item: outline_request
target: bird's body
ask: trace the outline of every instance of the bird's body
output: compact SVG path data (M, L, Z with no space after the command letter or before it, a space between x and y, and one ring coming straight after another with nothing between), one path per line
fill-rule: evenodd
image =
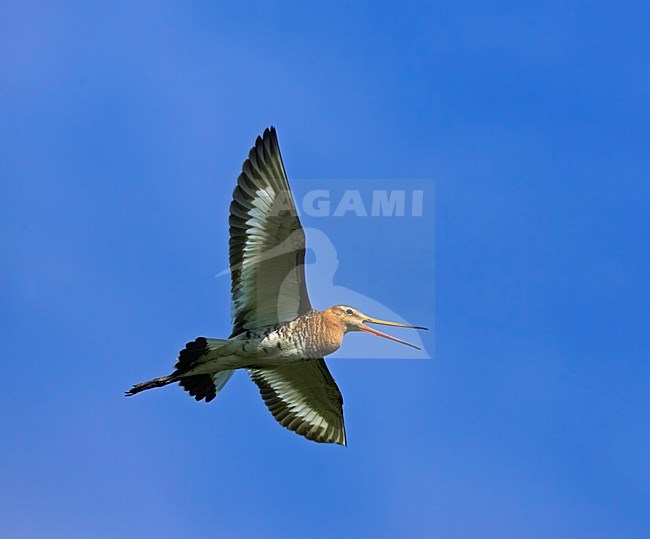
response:
M343 333L334 323L328 321L327 311L323 312L312 310L291 321L263 328L249 330L220 343L196 360L196 366L183 372L184 376L244 368L253 368L276 367L323 357L336 351L342 343Z
M127 395L177 382L197 400L212 401L237 369L247 369L274 417L284 426L314 441L346 445L341 394L323 359L341 346L345 333L352 331L364 331L408 345L412 345L366 326L366 322L402 327L425 329L371 318L349 306L337 305L321 311L312 308L307 292L304 272L305 238L286 177L275 130L271 128L258 138L242 168L230 209L230 261L232 281L233 332L228 339L212 339L201 337L188 343L180 353L172 374L134 385Z

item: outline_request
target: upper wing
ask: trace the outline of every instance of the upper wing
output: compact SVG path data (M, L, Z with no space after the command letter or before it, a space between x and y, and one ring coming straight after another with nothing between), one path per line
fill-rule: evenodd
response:
M303 362L276 367L260 369L249 369L249 373L253 381L258 385L263 400L277 421L285 427L309 439L319 442L347 445L342 407L343 401L341 394L323 359L315 359Z
M232 280L233 336L245 330L272 325L293 319L311 309L304 277L305 238L287 180L280 152L275 129L265 129L263 136L258 138L242 168L230 208L230 261Z

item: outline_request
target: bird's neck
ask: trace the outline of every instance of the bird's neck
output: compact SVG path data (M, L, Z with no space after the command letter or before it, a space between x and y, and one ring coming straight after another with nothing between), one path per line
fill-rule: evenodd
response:
M320 357L331 354L341 346L346 330L345 324L327 310L323 311L312 311L305 316L306 329L309 335L309 347L314 355Z

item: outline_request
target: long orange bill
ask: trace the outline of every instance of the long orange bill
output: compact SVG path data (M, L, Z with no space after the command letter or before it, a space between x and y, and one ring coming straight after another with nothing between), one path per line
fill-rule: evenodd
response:
M359 329L366 332L378 336L403 344L416 349L421 350L418 346L396 338L362 324L360 324ZM396 327L408 328L422 330L428 330L428 328L418 326L414 326L371 318L366 318L364 321L366 322Z

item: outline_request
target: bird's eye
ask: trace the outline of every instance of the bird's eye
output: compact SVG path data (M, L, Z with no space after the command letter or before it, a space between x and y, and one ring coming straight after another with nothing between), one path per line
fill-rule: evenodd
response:
M350 315L354 314L353 313L352 309L347 309L346 312L346 314Z

